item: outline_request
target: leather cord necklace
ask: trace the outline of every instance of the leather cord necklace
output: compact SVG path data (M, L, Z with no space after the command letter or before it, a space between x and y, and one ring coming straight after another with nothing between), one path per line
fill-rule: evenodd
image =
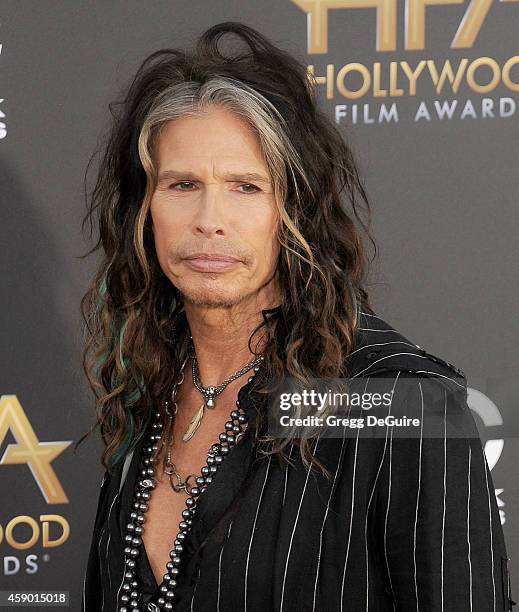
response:
M216 386L212 385L205 387L201 384L199 373L197 360L192 341L192 336L190 336L190 352L193 359L192 364L192 377L195 388L202 394L204 401L194 415L187 430L184 434L182 439L185 443L190 440L199 428L206 410L214 408L216 397L222 393L229 384L260 364L264 357L263 354L247 364L227 378L219 385Z

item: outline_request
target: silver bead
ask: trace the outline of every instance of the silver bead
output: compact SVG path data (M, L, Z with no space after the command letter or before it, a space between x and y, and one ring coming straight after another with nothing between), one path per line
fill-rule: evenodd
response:
M145 488L155 488L156 486L156 481L152 478L143 479L140 483L141 486ZM152 469L151 473L153 474L154 472Z

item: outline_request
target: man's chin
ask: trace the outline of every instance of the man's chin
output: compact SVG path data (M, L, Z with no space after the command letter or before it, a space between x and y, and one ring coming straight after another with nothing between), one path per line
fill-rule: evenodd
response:
M196 306L210 308L229 308L241 302L243 297L233 292L226 291L215 287L211 289L206 288L198 289L191 287L185 291L181 291L184 303L187 303Z

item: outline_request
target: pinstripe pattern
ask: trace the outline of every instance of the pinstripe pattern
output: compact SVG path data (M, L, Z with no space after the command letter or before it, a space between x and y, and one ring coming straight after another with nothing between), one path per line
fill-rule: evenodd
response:
M344 431L343 434L339 458L335 469L333 483L328 500L320 532L319 541L319 547L316 570L315 574L314 591L312 606L312 610L315 611L316 607L317 584L318 584L321 557L323 540L323 534L330 507L331 499L333 495L344 449L345 438Z
M384 451L381 463L379 464L374 484L368 501L365 521L364 526L364 537L366 566L366 610L369 610L369 553L367 540L368 520L369 511L375 490L381 471L385 454L385 450L387 445L388 433L389 428L387 426L386 430L386 434L384 442ZM392 392L397 388L397 383L400 376L400 372L398 372L392 385ZM391 490L391 477L389 478L388 497L390 500ZM384 532L384 542L385 544L386 532L386 525L385 523ZM389 462L389 473L391 473L391 456ZM391 404L388 413L389 415L391 412ZM391 451L391 439L390 441L390 453ZM391 577L389 574L389 578L391 582ZM386 516L386 524L387 522L387 514ZM387 554L386 556L386 564L387 562ZM389 502L387 506L389 509Z
M248 575L252 544L254 538L256 526L257 521L261 506L261 502L263 497L264 488L268 478L271 461L271 456L269 456L266 470L265 475L265 479L258 499L256 511L250 537L247 555L245 575L244 598L244 612L247 612L247 604L248 586L247 579Z
M416 605L416 610L419 611L418 589L417 580L416 546L417 536L418 513L420 496L421 482L421 469L423 434L424 401L422 386L419 382L421 407L420 416L420 437L419 448L418 471L418 479L415 512L415 518L413 532L413 556L414 578Z
M287 484L288 478L288 474L289 464L287 463L285 470L284 484L283 493L283 498L282 505L284 505L286 493ZM290 460L292 455L293 445L293 441L290 446L290 450L288 456L288 460Z
M281 594L280 606L280 611L283 612L284 601L286 581L289 565L292 546L300 514L301 509L304 499L305 494L307 487L308 481L310 474L310 469L308 467L303 489L299 503L297 513L294 521L289 543L288 550L286 555L285 570L283 576L283 580ZM315 445L314 454L318 444L319 440L318 439Z
M445 392L444 413L444 431L443 446L444 450L443 465L443 488L442 511L442 517L441 558L441 608L443 612L444 608L444 546L445 524L446 500L446 480L447 458L447 448L446 425L446 419L447 401L446 394Z
M491 564L490 562L492 576L492 580L493 596L492 600L493 606L493 612L495 612L496 608L496 589L494 571L494 549L493 544L492 513L490 492L488 486L488 480L486 461L485 459L485 476L486 490L488 502L488 510L489 532L490 546ZM495 496L492 490L492 501L495 502Z
M319 438L312 452L329 468L332 477L327 481L318 470L304 466L297 448L286 447L292 465L256 456L250 435L226 458L224 470L204 494L204 506L195 522L189 552L200 556L195 565L187 564L180 577L176 612L298 612L306 609L315 612L441 612L500 612L511 609L505 602L501 559L507 556L491 475L479 438L450 438L450 416L466 411L466 381L444 361L432 356L397 332L379 317L365 314L349 368L351 377L367 376L395 392L388 414L403 414L411 403L422 418L416 439L398 437L389 426L380 438L368 438L360 430L334 438ZM124 570L119 558L124 545L113 521L120 487L124 493L137 477L138 445L124 482L119 470L102 490L88 567L84 582L82 612L101 612L104 601L113 601ZM430 404L425 382L441 391L439 411ZM426 434L428 424L439 421L441 436L433 439ZM129 497L123 495L118 524L124 525ZM242 483L236 508L231 485L237 478ZM246 406L248 395L241 389L240 405ZM245 452L256 458L244 467ZM118 576L112 586L108 576ZM143 563L141 571L152 571Z
M224 549L225 545L225 542L220 552L218 566L218 580L217 603L217 612L221 611L220 610L220 600L221 578L221 562ZM229 526L228 532L227 535L227 540L228 540L231 532L232 526L232 521Z
M385 565L388 572L389 582L391 591L394 597L393 585L392 582L391 575L389 571L389 567L387 549L387 525L388 519L391 500L391 496L392 456L392 430L389 440L389 474L388 497L388 502L385 515L384 526L384 537L383 541L384 545L384 551ZM367 593L369 593L369 589L367 587Z
M353 515L354 511L356 483L355 478L357 462L358 441L360 430L358 430L355 442L355 448L353 468L351 484L351 505L349 511L349 525L347 543L343 570L342 575L340 602L340 610L343 611L343 606L345 595L345 584L348 560L349 556L353 523Z
M471 493L470 489L471 465L471 448L469 445L468 454L467 484L467 543L468 551L467 556L469 568L469 595L470 611L472 612L473 606L472 579L472 574L470 544L470 499Z
M198 571L198 578L195 584L195 586L193 590L193 595L191 599L191 601L190 608L191 612L194 612L194 603L197 592L198 581L200 577L200 568Z

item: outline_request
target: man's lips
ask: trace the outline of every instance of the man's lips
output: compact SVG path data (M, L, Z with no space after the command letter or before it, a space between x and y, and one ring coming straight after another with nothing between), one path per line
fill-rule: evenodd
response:
M201 253L196 253L183 258L188 260L197 259L223 261L238 261L237 259L230 256L225 255L221 254Z
M217 254L201 253L196 253L183 259L187 266L196 271L203 272L219 272L226 271L236 266L239 262L239 260L229 256Z

